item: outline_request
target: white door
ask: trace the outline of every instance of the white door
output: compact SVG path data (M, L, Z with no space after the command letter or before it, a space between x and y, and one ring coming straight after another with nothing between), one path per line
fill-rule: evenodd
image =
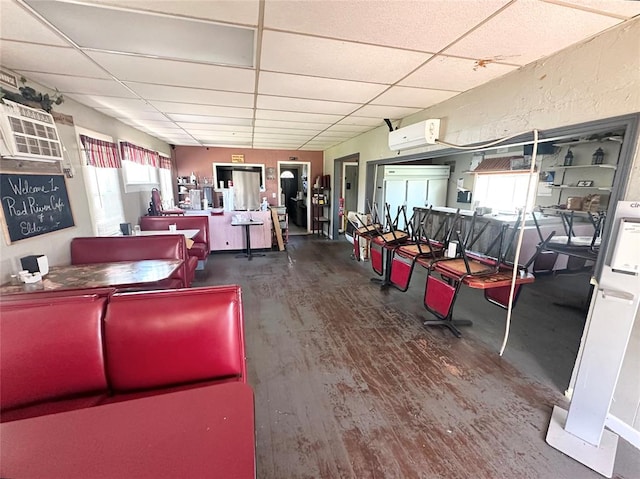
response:
M429 180L428 185L427 197L426 199L427 205L436 206L446 206L447 197L447 193L448 179L443 178L441 179L435 179Z
M384 202L385 204L379 205L379 212L381 221L386 222L385 216L386 212L386 208L385 203L389 205L389 210L391 215L391 219L394 220L399 207L405 204L406 198L407 180L385 180L385 195Z
M406 210L407 220L409 220L413 214L413 207L425 207L426 205L428 189L428 179L414 179L407 181L407 187Z

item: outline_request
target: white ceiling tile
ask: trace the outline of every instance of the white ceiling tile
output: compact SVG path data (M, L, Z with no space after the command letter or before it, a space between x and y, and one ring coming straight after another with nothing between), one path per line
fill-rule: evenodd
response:
M191 133L206 131L226 131L249 132L253 131L252 125L238 125L206 123L200 123L180 122L176 124L181 127L187 131Z
M574 5L579 8L615 15L629 19L640 14L640 2L636 1L618 0L543 0L549 3L555 3L569 5L569 6Z
M348 133L344 132L326 131L317 135L314 139L323 140L329 140L331 141L336 140L340 140L344 141L352 137L352 135Z
M280 29L379 45L395 46L401 48L431 52L435 53L507 3L507 0L470 0L460 1L442 0L414 1L404 0L355 2L323 0L319 1L280 0L273 2L265 2L264 28Z
M65 40L43 23L36 17L14 1L10 0L0 0L0 36L5 39L24 41L46 45L71 46Z
M372 103L378 105L387 105L409 107L415 107L426 108L450 98L458 94L458 92L454 92L441 90L434 90L419 88L396 86L391 88L375 99Z
M126 85L141 96L149 100L165 101L189 103L194 103L206 105L229 106L237 107L252 108L254 95L250 93L241 93L213 90L170 86L146 83L126 82Z
M151 104L159 110L168 114L185 114L202 115L226 117L247 118L253 118L253 110L249 108L240 108L205 105L186 103L167 102L157 101L150 101Z
M236 118L226 117L204 116L199 115L177 114L168 114L169 118L176 122L189 122L198 123L232 125L252 125L252 118Z
M73 98L87 106L94 108L105 108L114 110L141 111L145 111L157 113L157 110L142 100L135 98L123 98L106 96L90 95L82 95L76 94Z
M235 140L229 139L231 140L221 140L202 142L203 146L208 146L231 147L244 147L249 148L253 145L251 141L246 141L238 139L239 140Z
M268 110L256 109L256 119L265 120L277 120L281 121L304 122L312 123L331 124L343 118L343 115L335 115L311 113L292 112L286 111Z
M213 132L209 133L192 134L192 136L198 140L203 142L208 141L229 141L234 140L243 141L249 141L253 138L251 133L242 133L220 132Z
M532 0L521 0L514 3L476 30L442 53L477 59L500 61L513 64L524 65L549 55L619 23L618 19L563 6ZM533 31L522 26L526 18L526 25L535 26Z
M254 67L254 41L255 29L226 25L205 21L117 9L94 5L62 2L45 2L38 0L24 0L33 8L80 47L113 52L120 52L200 62L247 67ZM215 39L215 41L203 41L203 39Z
M93 108L96 110L104 114L118 119L141 120L161 120L166 117L159 112L147 111L138 111L122 109L117 109L105 108L99 107L101 108Z
M394 106L366 105L361 108L352 114L352 117L361 116L370 118L375 117L379 118L380 124L384 118L394 119L398 118L399 119L420 111L420 108L410 108Z
M302 134L297 134L289 133L291 134L283 133L263 133L255 132L253 137L257 140L264 141L270 140L277 141L285 141L289 140L294 141L308 140L313 137L316 133Z
M390 84L396 82L426 61L432 55L424 53L398 50L386 47L381 47L313 37L309 37L279 32L265 31L263 35L261 63L261 69L272 71L377 83Z
M81 77L74 77L63 75L23 71L17 70L27 78L42 84L52 89L56 89L70 97L74 96L71 94L83 95L91 95L110 96L128 98L135 98L135 95L128 90L115 80L95 79L89 79Z
M278 109L286 111L319 113L326 114L338 114L345 115L350 113L357 109L360 105L352 103L346 103L326 101L301 99L297 98L278 97L263 95L258 95L256 104L257 108L266 109Z
M235 23L254 26L258 24L259 6L259 0L244 0L240 1L230 0L165 0L161 1L155 0L91 0L92 3L101 4L107 4L126 8L178 15L184 17L208 19L223 22Z
M168 85L232 91L239 92L252 92L255 84L255 70L192 63L170 60L149 58L89 51L88 55L119 79L126 81L147 82L151 80L155 83Z
M341 123L328 127L327 131L343 132L358 133L365 132L375 127L373 126L353 125Z
M268 120L255 119L256 132L258 128L265 130L277 130L284 129L318 131L324 130L329 124L303 122Z
M358 103L366 103L383 91L388 86L379 84L297 75L269 72L262 72L259 77L258 93L269 95L314 99L323 99L335 101Z
M347 117L337 122L337 125L345 125L364 126L368 126L373 127L378 126L384 122L379 116L375 117L355 116L355 114ZM402 117L389 116L385 116L385 118L394 119L400 118ZM373 110L377 113L378 110Z
M98 78L111 78L106 73L80 52L74 48L43 45L4 40L0 40L0 51L3 66L16 70L28 71Z
M519 67L490 62L479 64L475 60L444 56L437 56L398 84L404 86L449 90L462 92L480 85L517 69Z

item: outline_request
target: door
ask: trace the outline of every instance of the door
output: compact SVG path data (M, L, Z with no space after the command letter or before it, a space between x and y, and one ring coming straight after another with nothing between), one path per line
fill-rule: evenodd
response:
M358 191L357 187L358 177L358 163L349 164L345 163L344 168L344 178L343 189L344 207L343 224L346 225L347 212L352 211L357 211L357 197Z
M391 219L394 220L396 216L399 207L405 204L407 188L407 181L403 179L401 180L385 180L385 187L384 204L378 205L380 218L381 222L386 222L385 213L386 215L386 204L389 204L389 211L391 215Z
M446 206L447 196L448 179L444 178L439 179L432 179L428 181L428 186L426 202L427 205L436 206Z
M427 200L427 196L429 180L423 179L411 179L407 181L406 214L409 220L413 214L413 207L424 207ZM400 224L403 220L398 225L404 227L404 223Z

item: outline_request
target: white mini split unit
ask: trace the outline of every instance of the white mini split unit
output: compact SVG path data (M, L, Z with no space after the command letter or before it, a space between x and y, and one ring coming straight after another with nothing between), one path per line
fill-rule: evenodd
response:
M52 115L44 111L32 108L4 99L0 103L0 156L3 158L25 160L55 162L63 162L63 148Z
M389 133L388 142L390 150L400 150L414 148L431 144L436 144L439 135L440 125L440 119L428 119L396 130Z

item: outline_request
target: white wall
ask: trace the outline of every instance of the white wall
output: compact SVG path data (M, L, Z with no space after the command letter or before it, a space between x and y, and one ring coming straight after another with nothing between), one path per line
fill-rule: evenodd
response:
M10 275L19 269L19 258L31 254L46 254L52 266L70 263L69 243L73 237L93 235L84 181L82 173L81 158L75 127L57 124L58 130L66 152L65 164L70 161L75 172L74 177L65 179L75 223L74 227L19 241L9 244L5 236L0 242L0 283L8 281ZM84 106L66 97L63 104L54 106L54 111L73 116L75 125L111 136L115 140L125 140L161 152L170 157L171 150L168 144L90 108ZM139 216L145 215L150 199L150 192L123 194L126 221L137 224ZM27 78L27 84L38 91L52 95L53 92Z

